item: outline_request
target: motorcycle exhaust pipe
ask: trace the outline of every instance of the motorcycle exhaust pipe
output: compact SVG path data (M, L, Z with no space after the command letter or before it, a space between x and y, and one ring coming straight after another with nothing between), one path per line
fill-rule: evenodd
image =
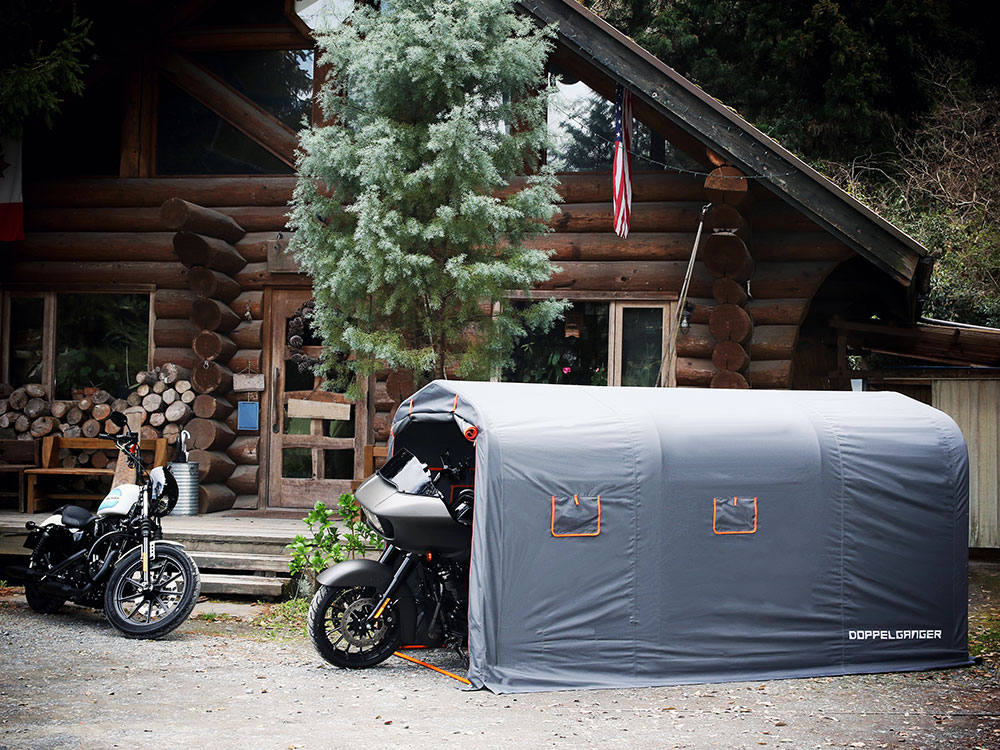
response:
M81 596L85 594L92 588L92 584L87 584L82 587L76 587L56 581L43 581L39 586L40 590L44 593L64 598L73 598Z
M42 572L37 570L32 569L25 566L10 566L6 568L7 573L12 577L22 580L35 580L41 577Z

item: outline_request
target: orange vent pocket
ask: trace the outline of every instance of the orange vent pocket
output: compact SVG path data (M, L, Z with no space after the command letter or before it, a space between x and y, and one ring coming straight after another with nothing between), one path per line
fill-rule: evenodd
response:
M552 496L551 501L550 531L553 537L591 537L598 536L601 532L601 497L575 494L560 497Z
M730 496L714 497L713 524L713 532L718 535L739 534L754 534L757 530L757 498Z

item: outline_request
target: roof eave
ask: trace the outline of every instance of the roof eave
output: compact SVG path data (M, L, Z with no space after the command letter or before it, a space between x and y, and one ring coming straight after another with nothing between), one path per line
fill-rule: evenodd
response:
M518 0L519 6L542 23L557 25L560 42L611 77L629 85L633 93L685 131L750 175L762 175L761 182L777 192L811 219L905 286L911 286L920 259L929 253L926 248L844 191L796 156L574 0Z

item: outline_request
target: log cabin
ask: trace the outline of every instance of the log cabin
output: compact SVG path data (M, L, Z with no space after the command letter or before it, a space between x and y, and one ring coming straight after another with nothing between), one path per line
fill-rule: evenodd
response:
M405 373L384 372L367 380L358 403L322 390L307 365L319 348L307 325L311 283L286 253L285 213L293 189L297 130L305 120L318 121L313 93L323 80L308 19L323 0L188 0L176 3L91 3L98 54L87 70L87 92L80 100L68 101L53 132L30 131L24 140L25 239L2 248L2 382L42 382L52 398L68 398L100 356L120 358L126 373L169 363L189 370L196 397L186 426L202 469L201 513L230 508L300 512L349 488L364 472L365 446L385 444L393 411L414 386ZM519 0L518 10L558 29L550 67L560 86L549 119L560 148L544 156L559 169L563 203L540 247L553 248L560 271L530 294L569 299L574 305L557 329L521 350L509 378L649 386L657 373L699 223L704 229L670 381L683 387L842 388L846 385L844 325L872 320L903 326L917 323L931 268L926 249L574 0ZM625 240L612 232L609 109L617 83L634 92L637 127L631 232ZM100 354L85 319L105 302L131 322L112 353ZM544 369L554 352L571 364Z

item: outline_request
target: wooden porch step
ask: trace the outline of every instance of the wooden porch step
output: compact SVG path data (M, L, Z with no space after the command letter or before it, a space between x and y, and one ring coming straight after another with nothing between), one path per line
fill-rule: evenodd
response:
M289 584L289 579L283 578L243 575L201 574L201 594L250 596L259 597L281 597L285 586Z
M289 568L290 556L281 554L245 553L241 552L221 552L199 549L193 546L187 550L200 569L207 569L231 571L249 571L288 574Z

